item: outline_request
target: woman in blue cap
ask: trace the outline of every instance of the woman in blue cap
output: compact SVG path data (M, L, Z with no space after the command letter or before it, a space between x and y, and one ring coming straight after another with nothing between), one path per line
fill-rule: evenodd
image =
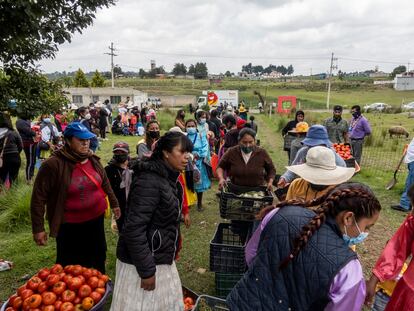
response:
M101 164L98 157L90 150L90 139L96 136L79 122L73 122L67 126L64 132L65 144L63 148L54 152L51 157L43 162L36 177L31 200L31 213L33 237L37 245L41 246L47 244L47 236L44 225L45 213L49 222L50 236L55 237L57 246L57 257L56 262L63 265L78 264L87 267L93 267L104 273L106 256L106 242L104 228L104 214L107 207L107 196L116 219L120 217L120 209L104 169Z
M344 160L332 149L332 143L329 139L328 134L326 128L322 125L314 125L309 128L306 137L302 142L303 146L297 153L295 159L293 159L291 165L295 165L302 164L306 162L306 155L310 148L317 146L323 146L331 148L335 155L335 161L337 166L346 167ZM291 171L287 170L280 178L277 185L279 188L283 188L290 184L295 178L299 177Z

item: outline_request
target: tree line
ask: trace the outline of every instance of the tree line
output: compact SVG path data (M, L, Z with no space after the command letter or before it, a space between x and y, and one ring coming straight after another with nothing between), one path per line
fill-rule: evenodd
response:
M248 63L250 64L244 65L242 67L242 72L246 72L248 74L254 74L258 75L265 74L269 74L274 71L275 71L283 75L292 75L294 71L292 64L291 64L286 67L283 65L277 65L269 64L266 68L261 65L252 65L252 63Z

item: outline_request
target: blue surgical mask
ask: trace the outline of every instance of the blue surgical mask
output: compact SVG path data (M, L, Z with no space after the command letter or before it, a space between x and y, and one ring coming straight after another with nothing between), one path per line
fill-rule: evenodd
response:
M187 128L186 130L188 134L192 135L197 133L197 129L192 127L191 128Z
M51 119L49 118L44 118L43 121L45 123L50 123L51 121Z
M347 229L346 225L345 228L344 226L345 232L343 235L343 240L344 240L346 245L349 246L359 244L365 240L368 236L369 233L367 232L362 232L359 227L355 219L354 217L355 224L359 232L359 235L356 237L350 237L347 233Z
M206 118L203 118L199 119L199 121L200 125L204 125L206 122Z

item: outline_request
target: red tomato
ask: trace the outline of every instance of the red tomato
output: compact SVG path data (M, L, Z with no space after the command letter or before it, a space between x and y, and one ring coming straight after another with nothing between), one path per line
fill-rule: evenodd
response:
M74 276L77 276L81 274L82 274L82 266L78 265L75 265L73 268L72 273L70 273Z
M99 284L99 280L98 277L94 276L92 276L92 277L88 279L87 284L93 289L97 288Z
M64 276L62 281L67 284L69 283L70 279L74 278L69 274L67 274Z
M78 296L76 296L76 297L73 301L72 303L76 306L77 304L81 304L82 299Z
M18 296L17 294L13 294L9 299L8 304L8 306L12 306L14 301Z
M38 293L40 294L44 292L48 289L48 286L46 282L41 282L38 287L37 290Z
M22 291L20 295L20 297L24 300L22 301L26 300L26 299L34 294L32 290L28 289L26 289Z
M57 297L55 293L53 292L44 292L42 295L42 300L44 305L51 305L55 303L57 299Z
M12 307L17 310L18 309L22 306L23 302L23 299L19 296L15 298L12 304Z
M64 271L63 267L59 264L55 264L51 269L50 272L53 274L59 274L63 272Z
M91 293L92 291L91 287L88 285L85 284L81 286L78 291L78 296L82 298L88 297Z
M30 308L36 308L41 305L42 301L42 296L38 294L34 294L24 300L24 305L27 300L28 302L28 304Z
M106 283L109 281L109 276L107 275L103 275L99 278L102 280Z
M57 295L61 295L66 289L66 284L64 282L60 281L55 284L54 284L52 289L55 294Z
M40 270L37 275L44 281L50 273L50 272L48 268L44 268Z
M60 311L74 311L75 309L74 310L74 305L70 302L64 302L61 306Z
M76 276L81 280L81 284L84 284L86 281L85 277L82 275L78 275L80 276Z
M61 280L60 279L60 278L58 274L51 274L46 278L46 282L48 286L52 286Z
M94 300L90 297L85 297L82 301L82 306L84 310L89 310L93 307L94 303Z
M96 291L95 291L91 293L90 296L94 301L95 305L96 304L101 300L102 296L102 294L101 294Z
M55 311L56 309L54 305L46 305L48 306L43 306L42 311Z
M194 304L194 300L190 297L186 297L184 300L185 305L186 304L193 305Z
M65 265L64 271L65 273L69 273L72 274L73 269L74 265L67 265L66 267Z
M55 310L59 310L58 311L60 310L63 303L61 300L57 300L54 305L55 306Z
M86 280L90 278L90 277L94 275L92 275L92 271L91 269L87 269L85 270L84 270L82 275L84 276Z
M94 290L102 295L104 295L106 291L106 289L104 288L97 288Z
M7 311L14 311L17 310L12 307L8 307L4 310Z
M99 274L98 270L94 269L90 269L92 270L92 275L94 276L98 276Z
M22 292L22 291L26 289L26 285L24 285L20 287L19 288L17 291L17 293L20 297Z
M82 284L82 282L80 278L78 277L74 277L71 279L70 280L68 284L68 288L73 291L79 289Z
M41 282L42 282L42 279L39 277L34 276L34 277L31 278L27 283L27 288L32 290L36 290Z
M60 280L63 280L66 275L66 273L64 272L61 272L59 275L58 273Z
M65 302L69 302L73 301L76 297L76 295L74 291L69 290L65 290L62 294L62 301Z
M105 286L105 282L101 279L99 279L98 282L98 287L100 288L104 288Z

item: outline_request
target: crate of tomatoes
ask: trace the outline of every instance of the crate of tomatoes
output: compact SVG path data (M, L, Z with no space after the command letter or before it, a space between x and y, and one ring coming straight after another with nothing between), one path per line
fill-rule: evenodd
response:
M57 310L64 311L81 311L88 310L97 311L102 310L106 300L111 290L111 283L109 277L94 269L83 267L79 265L69 265L63 268L61 265L57 264L50 268L42 268L36 275L32 277L23 285L5 302L0 311L21 311L30 310L53 311Z
M353 157L351 147L349 144L339 144L335 143L334 145L333 143L333 148L334 148L336 153L345 161L347 167L355 167L355 160Z

